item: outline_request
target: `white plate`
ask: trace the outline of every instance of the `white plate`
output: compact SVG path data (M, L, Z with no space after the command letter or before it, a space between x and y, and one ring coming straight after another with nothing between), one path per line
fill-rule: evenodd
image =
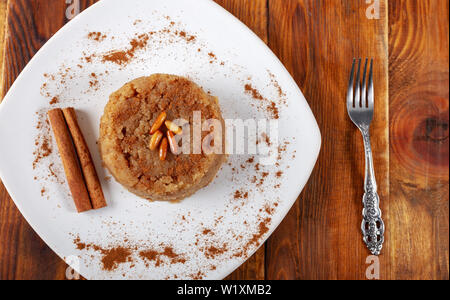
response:
M317 124L299 88L280 62L260 39L234 17L212 1L160 0L103 0L94 5L66 25L39 51L14 83L0 107L0 140L8 142L0 147L0 176L19 209L36 232L57 254L88 279L176 279L220 279L226 277L256 251L282 221L305 185L315 164L320 148L321 139ZM170 73L189 77L219 98L225 118L270 118L272 114L266 111L268 100L254 100L245 90L245 85L250 84L266 98L275 101L280 113L279 126L280 159L277 166L260 167L258 172L254 163L246 162L251 156L236 155L230 156L230 163L222 168L213 184L180 204L152 203L135 197L113 180L109 180L100 160L96 145L100 117L110 94L131 79L154 73ZM106 209L80 214L76 213L62 170L62 166L52 138L53 153L34 164L39 145L48 134L45 113L49 107L75 106L79 113L80 123L92 152L109 205ZM101 62L101 54L116 49L125 49L135 34L154 32L144 49L136 51L134 59L125 66ZM126 262L104 267L109 251L119 245L132 250ZM161 253L167 246L179 255L178 260L159 254L157 261L144 260L140 255L141 251L153 250ZM102 41L95 41L86 37L92 31L103 32L107 37ZM91 73L97 74L99 83L90 89ZM248 198L235 199L236 190L248 194ZM81 243L96 245L104 251L92 247L78 249ZM82 58L95 53L94 61L88 62ZM50 98L59 96L59 103L50 105ZM57 177L50 174L50 165ZM267 229L262 223L268 220ZM188 41L191 34L196 39ZM40 119L42 126L37 128Z

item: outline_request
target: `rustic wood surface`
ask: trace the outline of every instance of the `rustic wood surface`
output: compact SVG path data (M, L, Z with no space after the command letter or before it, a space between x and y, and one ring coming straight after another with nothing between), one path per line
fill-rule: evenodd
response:
M389 232L391 236L390 257L391 277L406 279L417 277L426 279L437 278L449 279L449 51L449 1L437 1L404 0L392 2L389 8L389 24L391 33L389 38L390 70L390 181L391 198Z
M345 109L345 94L352 57L367 56L375 58L376 114L372 129L375 164L385 222L387 227L385 248L380 259L380 279L449 279L449 189L448 121L449 117L448 0L380 0L380 19L367 19L365 1L315 0L216 0L224 7L244 22L261 37L282 60L304 93L317 119L323 135L323 149L310 181L286 219L261 250L229 278L234 279L366 279L368 253L359 234L364 167L361 136L348 118ZM3 96L26 64L51 35L67 22L65 0L0 0L0 61L2 65L0 92ZM0 182L0 279L64 279L66 266L40 239L25 222ZM88 7L95 0L81 0L81 9Z
M380 1L380 20L373 20L366 17L366 6L364 1L271 0L270 4L269 45L284 63L299 85L314 112L324 138L320 157L309 183L287 218L268 242L266 262L268 279L306 278L311 279L364 279L368 252L360 236L363 188L364 154L361 134L348 118L345 102L352 59L356 57L370 57L375 59L374 81L376 93L376 115L371 127L374 160L382 209L386 216L385 221L389 215L389 201L388 86L388 45L387 6L385 1ZM388 269L387 256L390 236L388 234L384 254L381 258L381 278L386 278Z

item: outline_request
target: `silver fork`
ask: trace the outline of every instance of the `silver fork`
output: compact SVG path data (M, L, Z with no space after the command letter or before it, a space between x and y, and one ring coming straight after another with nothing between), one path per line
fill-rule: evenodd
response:
M373 255L380 255L383 246L384 240L385 225L382 219L382 213L379 206L380 200L377 191L377 186L373 164L369 127L373 119L374 109L374 95L373 72L373 59L370 60L370 68L367 81L367 71L369 60L365 60L362 83L360 80L362 59L354 59L350 76L349 86L347 96L347 109L350 118L362 133L364 142L366 167L365 168L365 193L363 199L363 219L361 227L364 241ZM357 64L356 81L354 78L355 68Z

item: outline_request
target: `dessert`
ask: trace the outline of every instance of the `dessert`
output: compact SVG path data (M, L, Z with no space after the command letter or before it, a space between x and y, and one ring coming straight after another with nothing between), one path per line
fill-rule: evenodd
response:
M187 153L177 153L180 148L174 136L181 134L185 129L176 124L175 120L183 119L189 123L188 130L193 130L194 112L201 112L201 122L212 119L218 120L224 124L217 98L207 94L197 85L188 79L174 75L156 74L149 77L144 77L133 80L112 94L101 119L99 146L102 159L104 163L116 180L133 193L143 198L155 201L178 201L190 196L213 181L218 171L227 157L223 154L207 154L203 151L196 155L194 150ZM193 138L194 134L190 133L190 151L194 148ZM202 141L210 133L202 131L201 135Z
M48 119L53 131L65 172L67 181L78 212L80 213L88 211L92 209L99 209L107 206L107 204L102 189L89 149L79 126L75 110L74 108L69 108L59 109L48 110Z

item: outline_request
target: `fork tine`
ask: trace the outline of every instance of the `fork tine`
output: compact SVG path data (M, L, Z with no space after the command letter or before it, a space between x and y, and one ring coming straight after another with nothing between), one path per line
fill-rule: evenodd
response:
M353 59L353 62L350 76L349 83L348 91L347 96L347 108L349 109L353 107L354 105L354 97L353 93L354 85L354 73L356 61L356 59Z
M366 86L367 72L368 60L366 57L363 73L363 79L362 83L361 100L361 106L364 108L368 107L367 106L367 90Z
M361 66L361 59L359 59L358 64L358 68L356 77L355 92L355 106L356 108L360 108L361 106L361 84L360 80Z
M369 76L368 85L368 105L369 109L373 109L374 105L374 91L373 72L373 59L371 59L370 66Z

